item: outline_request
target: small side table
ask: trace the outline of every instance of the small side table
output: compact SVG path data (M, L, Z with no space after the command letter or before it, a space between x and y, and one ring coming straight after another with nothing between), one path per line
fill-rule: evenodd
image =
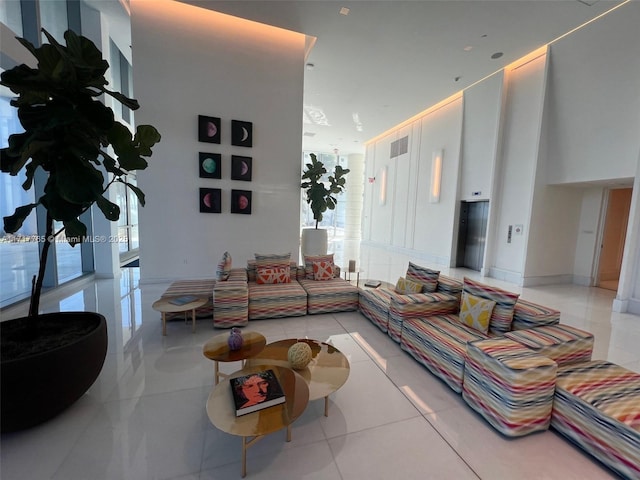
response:
M243 361L261 352L264 348L266 344L266 339L262 334L252 331L242 331L243 343L242 347L238 350L231 350L228 345L229 334L227 333L217 335L206 342L203 348L203 355L207 358L214 361L214 385L218 384L220 378L226 378L229 376L219 371L219 362L226 362Z
M185 312L185 321L186 319L186 312L191 311L192 319L192 332L195 332L195 326L196 316L195 312L197 308L204 306L209 300L205 298L198 298L195 300L182 305L178 305L171 303L171 300L178 297L164 297L153 303L152 308L157 311L161 312L162 316L162 332L163 336L166 336L166 313L174 313Z

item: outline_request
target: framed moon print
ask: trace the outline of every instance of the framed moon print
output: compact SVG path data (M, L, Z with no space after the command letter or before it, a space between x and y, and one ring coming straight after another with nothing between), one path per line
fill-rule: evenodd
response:
M208 178L221 179L221 154L199 152L199 178Z
M234 180L251 181L252 177L252 158L248 157L232 155L231 164L231 179Z
M252 192L244 190L231 190L231 213L244 214L251 214L252 202Z
M220 144L220 118L218 117L199 115L198 118L198 138L200 142Z
M243 121L232 120L232 145L237 146L252 147L252 123Z
M221 189L204 188L200 188L199 193L199 197L200 213L221 213Z

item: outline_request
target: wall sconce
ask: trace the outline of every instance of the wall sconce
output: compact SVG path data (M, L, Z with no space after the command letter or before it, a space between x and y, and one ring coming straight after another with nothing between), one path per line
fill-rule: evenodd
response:
M387 166L384 166L381 171L380 176L379 205L385 205L386 201L387 185Z
M430 203L439 203L440 199L441 182L442 172L443 150L441 149L439 150L435 150L432 155L431 183L430 186Z

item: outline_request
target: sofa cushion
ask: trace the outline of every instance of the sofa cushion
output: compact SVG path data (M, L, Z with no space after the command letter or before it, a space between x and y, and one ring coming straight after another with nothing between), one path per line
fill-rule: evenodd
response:
M465 277L463 283L463 291L476 296L497 302L490 317L489 332L496 335L501 335L511 330L511 326L513 319L515 305L520 295L495 287L478 282Z
M334 265L332 262L324 261L318 262L313 262L313 270L314 280L319 281L323 281L330 280L334 278Z
M328 254L326 255L304 255L305 271L305 278L310 280L314 280L313 263L316 262L327 262L334 263L334 254Z
M421 293L424 286L420 283L403 277L400 277L397 282L395 288L396 293L403 294Z
M461 308L459 316L462 323L485 334L488 332L490 318L496 303L495 301L484 299L480 297L464 292L462 293Z
M357 310L358 306L358 288L350 284L350 282L340 278L333 278L326 281L317 281L305 279L299 282L307 293L307 310L309 314L349 311Z
M409 261L409 265L406 274L406 278L419 283L423 285L423 293L430 293L435 292L438 284L438 279L440 272L424 267L419 266Z
M291 254L290 253L272 254L274 253L264 254L259 254L254 254L256 262L256 268L272 268L285 267L289 266Z
M249 320L283 317L300 316L307 314L307 293L297 281L284 284L258 284L255 282L248 282L249 296Z
M281 267L267 268L258 267L256 277L256 283L261 284L273 284L290 283L290 267L289 266L285 267Z

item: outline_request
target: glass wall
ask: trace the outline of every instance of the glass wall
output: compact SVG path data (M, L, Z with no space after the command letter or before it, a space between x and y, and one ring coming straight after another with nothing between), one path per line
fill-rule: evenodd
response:
M38 218L45 213L39 208L37 214L33 212L19 231L12 235L7 235L2 229L0 237L0 306L6 306L29 296L32 278L37 273L39 260L39 239L44 236L44 222ZM85 7L84 2L71 0L0 1L0 22L11 30L15 36L24 37L37 46L44 38L39 29L44 28L58 41L64 44L64 32L69 28L84 34L81 23L81 10ZM50 251L50 257L56 260L55 267L48 269L44 284L48 289L93 270L93 244L71 247L65 240L64 235L60 235ZM22 172L16 177L1 173L0 178L0 212L2 216L11 215L17 206L35 202L39 194L32 189L27 192L21 188L26 175ZM0 91L0 146L7 146L9 135L23 130L17 118L17 110L9 104L13 93L5 89ZM137 198L130 198L124 192L123 227L126 242L120 247L129 251L138 248L137 231ZM115 69L111 74L117 76L121 92L132 92L131 67L122 54L116 50L114 62L110 62ZM12 58L10 53L0 44L0 68L8 69L22 62ZM134 123L129 111L120 110L115 114L129 123ZM95 9L101 6L99 1L86 9L101 16ZM83 220L89 227L92 222L89 214ZM110 5L107 16L114 14ZM131 42L124 40L120 42L127 45ZM47 181L45 176L39 188ZM56 224L57 230L62 224Z
M345 193L337 195L337 204L336 209L327 211L323 213L323 220L319 223L319 227L326 228L328 232L328 253L334 253L334 261L338 266L344 263L343 259L345 230L345 212L346 208ZM321 153L313 152L324 165L327 171L327 180L329 175L333 173L335 166L339 164L345 169L349 168L348 163L348 157L337 154ZM301 207L301 228L315 227L315 221L310 207L303 193ZM310 152L303 152L302 165L303 172L306 169L305 165L311 162Z

